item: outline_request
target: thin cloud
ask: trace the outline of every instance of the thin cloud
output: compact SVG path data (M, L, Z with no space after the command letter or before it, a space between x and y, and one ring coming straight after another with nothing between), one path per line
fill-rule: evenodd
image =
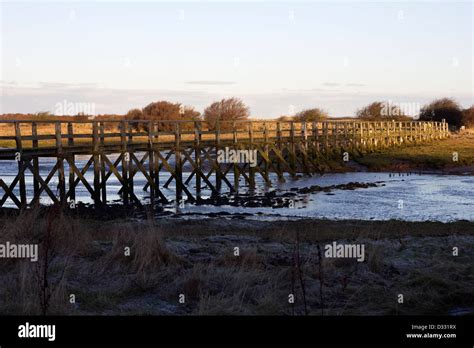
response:
M0 86L17 86L18 84L17 82L13 81L8 81L0 80Z
M337 87L341 86L352 87L361 87L365 86L365 84L359 83L345 83L344 85L340 83L332 82L327 82L322 84L324 85L322 86L331 87Z
M233 81L226 81L208 80L198 80L196 81L189 81L185 82L188 84L195 85L233 85L237 83Z
M337 91L340 91L333 88L320 88L300 89L294 89L282 88L281 91L285 93L310 93L314 92L323 93L333 93Z
M94 88L99 87L99 85L95 83L70 83L50 82L40 82L38 83L41 88L55 88L68 89L89 88Z
M124 114L131 109L143 107L154 101L165 100L194 106L200 112L214 101L234 96L240 98L250 107L252 116L258 118L270 118L288 114L289 106L293 106L297 110L315 107L325 108L332 116L346 116L351 115L359 108L376 100L399 100L408 102L412 101L424 104L435 98L447 94L408 94L378 93L367 91L360 91L356 93L347 89L336 93L334 88L326 91L306 90L302 89L298 90L263 91L259 93L254 92L235 95L234 93L222 91L214 92L182 90L142 89L117 89L102 87L96 87L92 84L83 84L90 87L76 88L60 88L58 83L55 87L41 87L38 83L31 86L12 85L0 88L0 113L32 113L40 111L47 111L54 112L57 104L67 102L78 103L92 103L95 107L95 114ZM454 95L464 107L472 105L472 95L468 93Z

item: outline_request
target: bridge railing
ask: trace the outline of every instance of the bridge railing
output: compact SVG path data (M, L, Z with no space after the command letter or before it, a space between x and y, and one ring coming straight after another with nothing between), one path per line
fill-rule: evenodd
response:
M147 120L89 121L0 121L0 160L16 160L18 170L13 179L10 174L0 174L0 207L9 202L19 208L33 206L45 196L53 202L63 204L76 200L76 189L80 184L87 190L95 205L99 206L108 202L108 193L107 183L114 179L121 187L118 193L126 206L130 203L141 204L133 189L137 183L134 178L138 173L146 183L142 190L149 192L151 202L168 200L162 189L174 185L175 201L180 203L184 194L191 203L199 198L203 189L214 195L219 195L224 188L237 193L241 185L256 188L256 178L260 177L266 185L271 185L272 179L269 173L274 173L280 181L285 181L285 174L296 178L298 173L324 173L328 157L339 157L342 148L346 153L352 150L372 150L385 147L444 138L448 135L448 125L444 122L391 121L381 122L339 121L308 122L286 121L222 121L211 123L200 121L151 121ZM250 163L250 156L243 161L220 158L225 146L234 149L246 149L255 151L255 162ZM40 163L46 157L51 157L56 164L42 168ZM87 155L87 162L76 161L76 155ZM57 184L51 180L57 174ZM193 186L196 193L190 192ZM0 161L0 166L6 162Z
M323 121L313 122L248 120L207 122L203 121L155 121L145 120L75 121L42 121L7 120L0 122L0 150L23 150L27 149L58 148L62 149L97 145L102 146L117 144L171 144L177 141L193 143L197 141L206 142L246 142L305 141L317 142L328 146L348 143L367 144L371 143L382 144L400 143L404 141L420 141L445 138L449 134L447 122L395 121L367 122L363 121Z

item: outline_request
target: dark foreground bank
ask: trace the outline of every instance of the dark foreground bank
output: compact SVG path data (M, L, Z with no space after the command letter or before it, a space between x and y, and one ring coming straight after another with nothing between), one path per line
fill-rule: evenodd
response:
M306 315L381 315L412 314L461 315L474 313L474 269L474 222L439 223L435 222L305 220L269 222L218 218L201 220L151 219L140 221L117 219L107 221L68 216L55 209L40 213L37 209L14 216L3 216L0 220L1 231L0 244L39 244L38 262L15 258L0 258L0 306L2 314L127 315ZM328 245L335 249L345 245L359 246L354 252L363 250L363 254L328 255Z

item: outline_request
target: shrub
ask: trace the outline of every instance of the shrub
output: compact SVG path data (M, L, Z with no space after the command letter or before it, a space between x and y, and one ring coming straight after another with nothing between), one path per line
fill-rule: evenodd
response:
M144 120L142 110L136 108L128 111L126 115L124 117L125 120ZM134 123L133 126L136 130L139 130L140 128L140 124L138 123Z
M294 119L295 121L304 122L322 121L328 118L328 114L324 110L317 108L313 108L311 109L307 109L299 112L295 115Z
M463 110L462 115L462 124L466 126L467 127L474 127L474 105L469 108Z
M435 121L440 122L444 119L451 125L457 127L461 127L463 120L463 113L458 103L452 99L446 98L438 99L424 106L421 110L419 119L423 121Z
M177 103L173 103L166 101L159 101L151 103L141 110L135 109L130 110L125 117L131 120L141 120L164 121L193 120L199 120L200 113L194 110L194 108ZM159 130L171 131L174 130L174 124L166 122L158 123ZM137 123L135 126L136 129L142 128L147 130L147 123ZM191 128L194 126L188 122L182 125L183 129Z
M131 110L125 115L125 119L130 120L138 120L143 119L143 114L141 110L137 108Z
M279 117L278 116L277 121L285 122L289 121L293 121L295 119L291 116L283 115Z
M230 98L228 99L223 99L220 101L213 103L204 110L204 120L208 123L209 129L215 129L218 120L221 121L234 121L245 120L249 118L250 112L249 108L243 103L243 101L237 98ZM219 124L221 129L232 129L232 122L223 122Z
M371 121L382 121L399 120L397 121L412 120L409 116L404 115L403 111L397 106L386 102L374 102L356 111L356 117L362 120Z

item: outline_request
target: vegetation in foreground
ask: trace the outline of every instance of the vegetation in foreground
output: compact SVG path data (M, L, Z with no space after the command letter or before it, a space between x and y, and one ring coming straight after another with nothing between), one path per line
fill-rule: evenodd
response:
M151 220L139 222L83 220L66 216L51 208L42 215L39 209L25 212L17 217L1 218L1 242L40 242L40 259L36 264L26 260L0 259L0 306L2 314L129 315L335 315L458 314L472 313L474 305L473 288L474 223L460 222L447 224L430 222L422 223L362 221L318 221L280 222L208 220L206 224L201 221ZM361 263L353 259L331 259L323 257L324 245L334 241L341 243L363 243L366 247L366 261ZM459 256L452 256L453 246L459 247ZM404 304L397 303L398 294L404 294ZM289 304L289 294L295 294L295 304ZM180 294L185 296L185 302L180 304ZM123 252L129 247L130 257ZM76 303L71 303L72 293ZM239 256L234 255L238 246Z

